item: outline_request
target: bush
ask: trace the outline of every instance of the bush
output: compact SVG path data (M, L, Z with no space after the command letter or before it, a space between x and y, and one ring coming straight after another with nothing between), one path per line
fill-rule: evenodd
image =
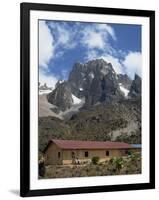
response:
M112 168L112 170L120 172L119 171L123 168L124 164L124 159L121 157L114 157L110 159L109 163L111 164Z
M96 165L97 164L98 164L100 158L97 156L96 156L92 158L92 163Z

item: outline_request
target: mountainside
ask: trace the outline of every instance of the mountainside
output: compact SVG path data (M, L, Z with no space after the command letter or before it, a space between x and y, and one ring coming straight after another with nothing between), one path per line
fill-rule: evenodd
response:
M68 80L64 81L58 81L53 91L45 85L39 88L39 143L40 152L44 149L49 139L54 138L85 140L99 140L106 141L104 140L122 141L130 143L141 143L141 78L136 74L134 80L132 80L125 74L117 74L114 69L111 63L109 63L102 59L96 59L83 64L79 63L75 63L69 75Z
M141 127L141 119L140 100L131 101L133 100L126 100L126 101L114 104L106 105L102 104L90 107L88 110L83 109L79 112L73 115L70 119L64 120L58 119L54 117L39 117L39 132L40 150L42 151L46 145L49 139L53 138L56 139L64 139L87 140L98 140L103 141L110 140L117 141L115 140L121 141L122 139L126 142L133 143L141 143L141 137L140 133Z

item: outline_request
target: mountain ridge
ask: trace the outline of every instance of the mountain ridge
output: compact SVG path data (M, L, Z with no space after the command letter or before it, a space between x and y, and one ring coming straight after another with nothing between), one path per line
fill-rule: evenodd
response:
M117 74L114 69L111 63L109 63L102 59L98 59L90 61L83 64L78 62L75 63L69 75L68 79L62 82L58 81L54 90L48 95L48 102L56 106L57 106L59 111L65 111L68 109L70 109L73 103L72 95L80 99L82 98L85 99L85 104L83 105L88 107L95 104L104 102L108 103L117 102L122 99L128 98L132 97L133 89L135 87L135 81L133 81L125 74ZM134 85L132 88L132 82ZM130 93L131 88L132 92Z

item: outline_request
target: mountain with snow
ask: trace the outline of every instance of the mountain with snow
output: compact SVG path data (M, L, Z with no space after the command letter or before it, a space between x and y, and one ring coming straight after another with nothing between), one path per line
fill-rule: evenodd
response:
M41 151L46 146L49 138L68 139L79 140L122 141L130 143L141 143L141 79L137 74L132 81L127 74L118 74L116 73L112 64L102 59L95 59L87 62L83 64L79 62L74 64L72 69L68 77L68 80L59 80L56 84L55 89L48 88L46 84L42 85L39 85L39 147Z
M119 83L119 85L121 92L123 92L125 97L127 97L129 93L129 90L125 88L122 84L123 83Z
M68 77L68 80L62 81L64 80L59 80L56 84L55 89L48 88L45 84L39 87L39 94L46 94L47 96L48 103L54 105L56 109L52 109L52 112L59 113L63 113L71 111L75 109L77 111L88 108L97 104L112 104L117 103L124 100L133 98L140 93L141 95L141 78L135 74L135 79L133 80L130 79L127 74L117 74L114 69L112 64L102 59L96 59L87 62L83 64L78 62L74 64L72 69Z

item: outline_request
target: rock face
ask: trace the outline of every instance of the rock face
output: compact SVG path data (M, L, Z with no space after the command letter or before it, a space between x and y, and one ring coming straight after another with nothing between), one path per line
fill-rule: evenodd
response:
M80 102L83 98L85 101L83 107L87 108L94 105L101 103L108 104L112 103L116 103L127 98L134 98L139 95L141 95L141 78L137 75L135 75L135 79L133 81L126 75L120 74L116 74L116 73L111 63L109 63L102 59L96 59L83 64L79 62L75 63L70 73L67 81L58 81L55 88L52 92L48 94L48 102L56 106L58 111L65 111L71 108L71 106L75 104L73 99L76 98Z
M109 103L113 102L118 101L122 98L123 98L123 96L119 88L118 82L117 82L116 78L116 74L111 71L105 75L105 76L100 79L94 78L91 84L90 89L87 94L86 99L86 105L93 105L97 103L103 102L105 103Z
M130 89L129 96L130 98L134 98L141 97L141 78L136 74L135 73L135 77L133 81L132 82Z
M48 94L47 98L48 98L49 103L53 104L59 107L61 109L59 110L65 111L65 110L70 108L73 103L72 95L70 86L69 85L67 82L61 82L63 83L58 83L56 87L52 92Z
M70 74L68 81L72 90L72 92L76 94L79 98L84 96L86 101L85 105L88 106L93 105L99 102L105 102L107 103L112 101L116 101L123 97L123 95L120 90L117 79L117 75L113 68L112 64L111 63L107 63L105 60L101 59L97 59L88 62L85 64L76 63L73 68L73 69Z
M127 74L122 75L124 74L119 74L117 75L118 79L118 83L123 85L126 89L130 90L130 89L132 82L132 81Z
M90 85L93 83L98 81L99 82L108 74L112 74L113 72L115 77L116 75L116 74L111 64L112 63L107 63L105 60L101 59L97 59L95 60L89 61L86 63L85 64L77 63L74 65L72 70L70 73L68 80L69 83L73 93L78 97L85 96L92 86ZM95 78L95 82L94 80Z

